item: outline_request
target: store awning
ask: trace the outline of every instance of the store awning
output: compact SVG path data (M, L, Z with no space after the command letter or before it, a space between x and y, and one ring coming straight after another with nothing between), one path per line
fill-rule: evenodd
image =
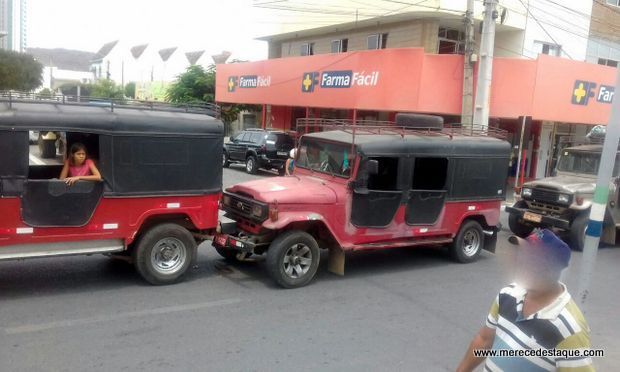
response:
M461 110L463 67L463 56L426 54L419 48L366 51L275 59L255 62L217 65L216 98L217 102L386 111L408 111L460 116ZM490 116L502 118L516 118L520 116L531 116L536 120L591 124L606 124L610 111L616 73L614 68L542 55L536 60L498 58L494 59Z

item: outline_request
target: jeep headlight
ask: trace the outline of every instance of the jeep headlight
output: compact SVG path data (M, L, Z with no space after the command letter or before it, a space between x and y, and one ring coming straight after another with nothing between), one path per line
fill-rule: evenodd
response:
M254 205L252 209L252 215L256 217L262 217L263 215L263 207L259 205Z
M558 202L565 204L568 204L570 201L570 195L566 194L559 194L558 198Z
M532 195L532 189L530 188L523 188L521 193L523 197L531 197Z

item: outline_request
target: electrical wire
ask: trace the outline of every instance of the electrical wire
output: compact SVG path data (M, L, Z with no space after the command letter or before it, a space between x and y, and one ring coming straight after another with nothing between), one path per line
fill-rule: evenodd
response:
M547 35L557 46L561 45L557 43L557 42L551 35L547 30L538 20L531 12L528 7L524 4L522 0L517 0L521 3L528 13L536 22L543 30ZM569 59L574 60L563 48L561 50Z

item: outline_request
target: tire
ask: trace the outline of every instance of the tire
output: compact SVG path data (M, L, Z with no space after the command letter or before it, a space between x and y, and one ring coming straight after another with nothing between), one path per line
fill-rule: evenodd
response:
M513 214L510 214L508 220L509 227L512 233L519 237L524 238L530 235L534 229L534 226L524 224L520 221L519 217ZM515 204L515 208L523 208L527 206L524 201L520 201Z
M477 221L471 220L465 220L449 249L452 259L460 263L467 263L476 261L480 254L480 253L484 246L484 233L482 227Z
M249 174L256 174L258 170L258 166L256 157L253 155L251 155L246 158L246 172Z
M279 168L278 167L278 172L279 176L284 176L285 174L285 168L283 167Z
M213 246L219 255L224 258L227 262L231 263L235 263L240 261L237 259L237 256L238 252L232 249Z
M589 220L589 213L583 212L576 216L571 225L571 228L569 232L569 246L574 250L579 251L583 251L585 240L585 233Z
M193 237L189 231L180 225L172 223L165 223L150 228L140 239L133 252L134 264L139 274L148 282L154 285L163 285L175 283L181 279L191 265L196 255L196 243Z
M284 288L298 288L307 285L314 277L317 271L320 259L320 251L317 242L312 236L305 232L297 230L293 230L282 234L275 239L271 244L267 252L266 265L270 277L279 285ZM297 265L292 265L291 260L297 261Z
M223 154L222 163L222 164L224 168L228 168L230 165L230 161L228 153L224 150Z

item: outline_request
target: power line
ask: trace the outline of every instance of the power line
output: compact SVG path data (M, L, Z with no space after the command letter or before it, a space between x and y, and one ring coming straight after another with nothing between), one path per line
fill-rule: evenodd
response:
M521 3L528 13L536 22L556 45L561 45L557 43L557 42L546 29L531 12L528 7L524 4L522 0L519 0L520 4ZM562 47L561 51L569 57L569 59L574 60Z

